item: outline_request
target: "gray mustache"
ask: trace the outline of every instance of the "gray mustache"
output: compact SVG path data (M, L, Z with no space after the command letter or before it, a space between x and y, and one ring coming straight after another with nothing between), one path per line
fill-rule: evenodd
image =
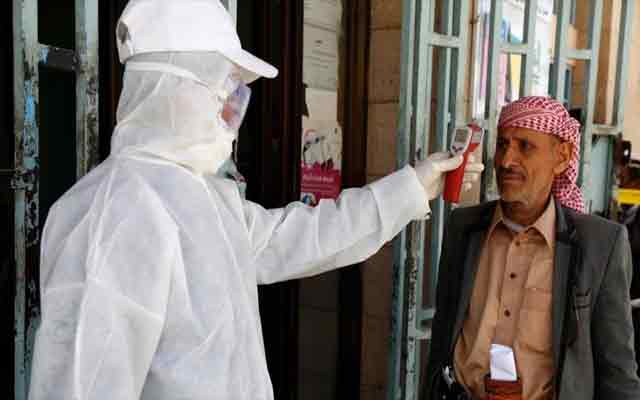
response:
M516 170L509 168L499 168L497 171L498 176L507 175L515 175L522 178L524 178L527 176L521 171Z

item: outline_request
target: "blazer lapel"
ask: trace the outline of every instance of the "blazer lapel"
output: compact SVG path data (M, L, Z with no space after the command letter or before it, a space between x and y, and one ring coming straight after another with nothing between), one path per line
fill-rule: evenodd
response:
M469 227L465 233L466 236L461 243L468 242L468 247L466 252L460 252L467 255L464 258L463 270L460 294L454 326L452 345L454 347L459 333L462 328L470 302L473 291L478 264L487 230L489 227L495 208L496 207L489 207L490 212L482 217L477 221L470 221Z
M571 234L561 205L556 200L556 233L555 254L553 276L552 309L552 346L554 357L554 365L556 369L559 367L562 342L562 334L564 326L566 307L566 294L569 276L572 249L571 240Z

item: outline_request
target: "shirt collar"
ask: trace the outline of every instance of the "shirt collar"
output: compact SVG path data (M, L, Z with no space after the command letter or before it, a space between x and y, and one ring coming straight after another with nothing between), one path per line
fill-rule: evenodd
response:
M550 197L547 207L540 217L531 225L524 227L525 232L530 229L534 229L542 235L548 246L552 247L555 239L555 228L556 212L555 201ZM503 212L500 201L498 201L496 206L491 224L488 231L488 236L490 236L498 225L502 225L509 229L509 224L513 224L513 222L507 220Z

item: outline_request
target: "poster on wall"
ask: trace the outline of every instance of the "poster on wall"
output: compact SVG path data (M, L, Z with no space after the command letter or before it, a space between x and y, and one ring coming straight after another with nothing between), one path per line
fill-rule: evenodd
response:
M322 199L336 199L341 190L342 152L342 130L337 121L337 96L336 92L314 89L307 89L306 98L309 116L303 117L302 126L301 173L301 200L307 204L314 206Z
M323 199L336 199L341 191L341 165L342 135L340 126L334 122L328 121L315 121L303 118L303 135L301 169L301 200L308 205L315 206Z
M301 201L314 207L323 199L336 199L341 191L342 179L342 130L337 118L338 99L339 39L341 26L342 6L340 0L304 0L303 80L305 87L305 108L309 114L303 116L302 127L301 172Z

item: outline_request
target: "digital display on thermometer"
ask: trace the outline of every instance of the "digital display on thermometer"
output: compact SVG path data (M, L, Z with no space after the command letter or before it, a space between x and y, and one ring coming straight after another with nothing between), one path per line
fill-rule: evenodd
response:
M457 169L447 173L445 181L445 187L443 195L444 200L454 204L459 202L465 170L469 155L481 144L483 136L483 130L476 125L470 124L469 126L456 128L453 136L453 140L450 146L450 152L452 156L463 155L464 159L462 164Z
M463 128L456 128L453 141L451 144L450 149L452 156L463 154L467 149L470 144L473 133L470 128L465 127Z

